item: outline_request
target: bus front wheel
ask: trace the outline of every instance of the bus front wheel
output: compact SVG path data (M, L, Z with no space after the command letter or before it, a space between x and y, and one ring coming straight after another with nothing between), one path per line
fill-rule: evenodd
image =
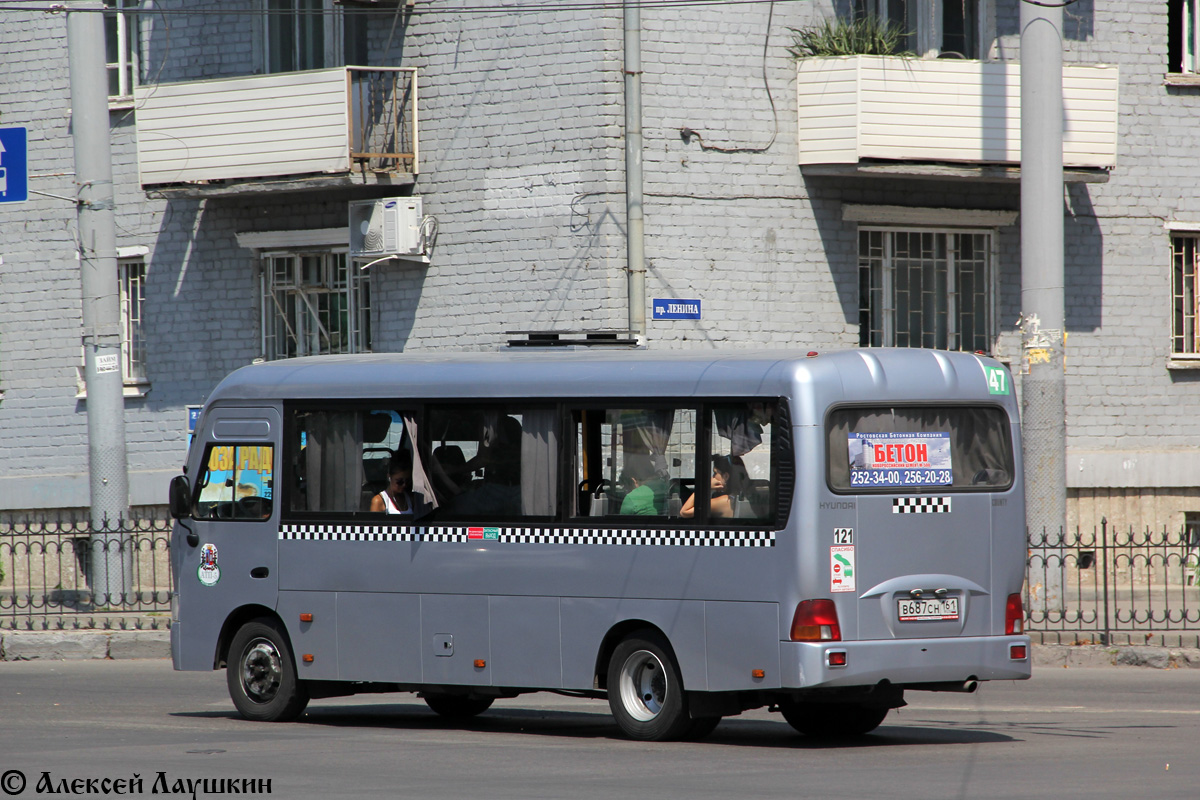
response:
M239 713L248 720L275 722L295 720L302 712L310 700L303 684L298 680L294 661L285 635L272 619L260 618L247 623L240 628L231 642L227 664L227 681L230 695Z
M852 703L827 703L786 700L780 703L780 709L786 721L798 732L817 738L834 738L860 736L875 730L888 714L889 708Z
M631 738L639 740L660 741L679 739L687 733L691 725L679 671L666 640L654 631L643 631L622 641L613 652L607 672L607 692L612 713L622 731Z

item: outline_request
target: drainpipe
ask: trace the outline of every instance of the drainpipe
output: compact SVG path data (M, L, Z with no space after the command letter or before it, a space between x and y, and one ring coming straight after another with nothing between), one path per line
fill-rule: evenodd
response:
M641 69L640 10L636 3L627 1L624 6L624 60L627 234L628 327L640 344L645 344L646 332L645 267L643 203Z

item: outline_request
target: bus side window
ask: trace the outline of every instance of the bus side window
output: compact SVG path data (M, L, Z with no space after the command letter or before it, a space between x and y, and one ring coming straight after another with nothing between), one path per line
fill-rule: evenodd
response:
M775 406L771 401L716 405L712 410L710 451L713 457L713 470L709 486L710 519L727 518L739 523L760 523L770 520L775 506L775 482L772 475L772 434Z
M692 408L610 408L577 410L571 415L574 421L576 498L573 516L678 518L694 484L697 412Z
M558 507L558 446L560 419L556 407L473 403L433 407L428 410L426 429L421 435L431 456L431 481L441 505L438 520L493 520L544 519L556 516Z
M262 520L270 517L273 509L273 447L269 445L224 445L210 444L206 453L203 469L197 482L195 516L202 519L231 520Z
M291 511L337 515L369 512L374 498L387 488L391 461L399 454L407 453L413 462L408 490L413 503L422 514L426 512L432 492L425 477L424 462L416 456L408 426L417 426L413 412L395 408L378 407L334 408L290 410L290 442L284 453L288 460Z

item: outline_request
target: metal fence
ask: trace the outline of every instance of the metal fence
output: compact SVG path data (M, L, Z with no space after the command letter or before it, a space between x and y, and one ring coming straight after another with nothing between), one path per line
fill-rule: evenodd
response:
M1200 539L1190 530L1115 528L1105 521L1093 531L1049 532L1029 536L1025 605L1028 631L1043 641L1063 643L1126 644L1148 643L1200 646Z
M1065 643L1153 643L1200 646L1200 537L1192 531L1114 529L1105 522L1095 531L1055 532L1029 536L1025 594L1026 628L1036 640ZM131 628L165 629L169 625L171 576L169 552L170 521L146 518L95 528L87 521L38 520L0 523L0 629Z
M169 626L171 581L169 551L170 522L151 518L147 520L120 520L113 524L95 527L88 521L41 520L0 523L0 629L132 628L163 629Z

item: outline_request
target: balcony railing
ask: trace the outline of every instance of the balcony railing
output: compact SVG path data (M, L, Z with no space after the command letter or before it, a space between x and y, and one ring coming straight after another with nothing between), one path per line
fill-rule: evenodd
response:
M856 163L865 159L982 164L1020 164L1020 65L1016 63L868 56L807 58L798 62L799 152L801 165ZM1064 166L1070 168L1107 168L1115 165L1117 153L1118 69L1110 66L1065 66L1063 70L1064 124Z
M248 77L144 86L136 91L140 183L145 187L323 175L378 174L415 174L418 170L417 77L415 68L372 68L348 67Z

